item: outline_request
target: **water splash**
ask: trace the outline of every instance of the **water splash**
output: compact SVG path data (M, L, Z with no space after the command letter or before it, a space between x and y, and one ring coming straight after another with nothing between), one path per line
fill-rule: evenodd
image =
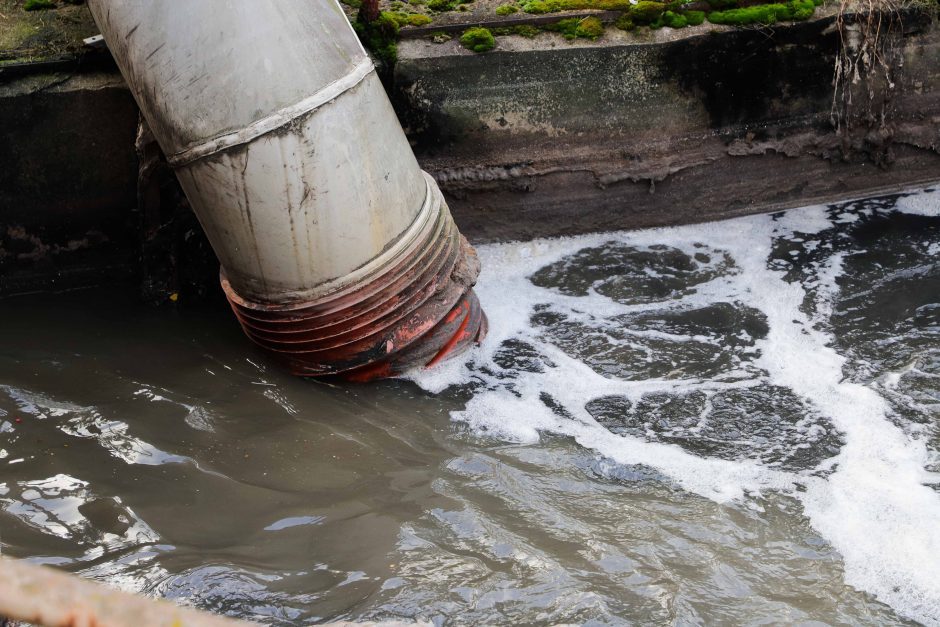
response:
M813 527L843 556L846 583L874 595L908 618L940 625L940 494L929 486L936 483L938 395L920 386L920 395L906 395L907 419L885 395L886 385L896 397L899 383L916 375L935 376L939 289L921 296L927 300L898 318L919 326L915 336L895 324L883 333L904 347L906 366L886 372L869 349L887 338L849 337L873 325L880 309L857 305L894 279L917 277L933 288L940 274L935 258L940 232L940 192L927 192L880 201L813 208L704 225L480 247L484 270L477 290L492 321L489 339L466 362L415 375L414 380L427 390L463 389L473 394L464 409L451 415L480 435L521 443L537 442L544 434L567 436L618 465L651 468L686 490L718 502L754 502L759 494L778 493L797 499ZM898 261L862 264L879 236L892 210L923 222L904 233L913 248ZM868 296L841 291L868 271Z

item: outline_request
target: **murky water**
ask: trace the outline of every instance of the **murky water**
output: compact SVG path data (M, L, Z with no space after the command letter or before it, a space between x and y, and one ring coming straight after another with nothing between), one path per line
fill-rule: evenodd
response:
M407 380L367 386L336 386L291 379L246 343L228 311L153 312L107 292L12 299L0 303L0 543L3 553L57 566L132 590L169 597L211 610L281 625L336 619L416 618L443 624L499 623L536 624L940 624L940 193L926 193L689 227L484 247L480 294L493 326L486 344L462 362Z

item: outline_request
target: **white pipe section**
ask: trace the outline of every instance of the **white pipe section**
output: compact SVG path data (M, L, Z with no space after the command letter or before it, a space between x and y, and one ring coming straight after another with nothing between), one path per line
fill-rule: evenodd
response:
M88 0L89 7L145 117L179 179L235 291L248 300L273 303L309 301L334 293L392 263L423 225L434 218L436 185L422 174L370 60L335 0L204 0L181 2L162 0Z

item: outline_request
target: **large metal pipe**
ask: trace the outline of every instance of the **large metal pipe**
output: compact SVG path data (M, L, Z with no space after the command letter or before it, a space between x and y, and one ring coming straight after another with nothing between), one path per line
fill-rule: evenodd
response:
M282 357L295 373L308 376L344 373L353 378L386 377L460 351L485 334L485 318L471 289L479 270L474 252L457 231L436 183L420 169L371 63L336 0L144 2L137 0L88 0L89 7L144 116L172 166L222 265L222 285L248 337Z

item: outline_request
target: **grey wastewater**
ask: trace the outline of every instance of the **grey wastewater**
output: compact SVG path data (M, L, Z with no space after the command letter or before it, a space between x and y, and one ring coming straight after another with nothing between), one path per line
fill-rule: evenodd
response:
M0 543L3 553L54 565L122 587L265 623L296 624L331 619L418 619L440 624L654 624L860 623L940 625L940 191L925 191L690 226L481 246L482 273L477 290L492 324L485 343L461 359L401 381L369 386L337 386L290 379L243 342L225 311L174 313L144 310L107 292L7 300L0 312Z

